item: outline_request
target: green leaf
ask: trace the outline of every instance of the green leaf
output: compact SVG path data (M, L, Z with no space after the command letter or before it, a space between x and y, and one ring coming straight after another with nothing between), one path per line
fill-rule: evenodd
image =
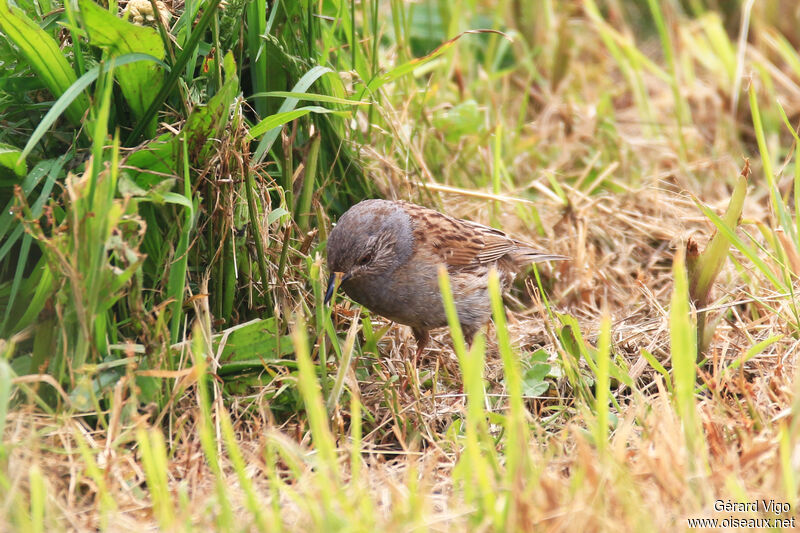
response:
M566 325L560 330L558 335L565 350L576 359L581 359L581 351L572 329L570 325Z
M226 76L225 81L220 89L209 101L207 105L199 107L193 110L187 121L184 131L188 134L188 145L190 159L196 162L205 160L214 148L215 141L223 136L229 120L231 107L240 89L232 53L228 52L224 60Z
M11 145L3 143L0 143L0 165L10 169L18 176L24 176L27 172L27 166L24 160L21 156L22 152L21 150Z
M641 349L641 354L650 365L654 369L661 374L664 378L667 387L670 392L674 391L673 390L672 380L668 372L665 368L650 352L645 349Z
M60 175L63 166L70 156L65 155L58 159L43 161L36 165L23 182L22 189L27 198L47 172L47 178L31 208L31 212L35 218L41 215L44 203L48 200L57 179ZM15 199L12 198L7 207L0 215L0 241L2 245L0 249L0 262L8 254L12 247L23 233L23 229L12 216L11 208ZM10 235L4 236L11 229Z
M549 355L547 351L540 348L531 354L528 359L529 364L533 365L537 363L545 363L549 360Z
M248 139L253 139L269 131L310 113L340 113L318 106L307 106L294 110L275 114L268 117L257 124L251 129L248 135Z
M181 205L188 209L193 210L194 208L193 204L184 196L177 193L171 192L165 192L163 195L163 201L167 203L171 203Z
M30 171L20 185L22 194L27 198L38 185L43 177L51 170L54 160L48 160L39 163ZM4 242L4 246L0 249L4 248L6 240L5 236L11 227L17 227L15 223L16 220L14 215L13 208L17 199L12 197L0 213L0 241ZM0 255L0 260L2 260L2 255Z
M124 162L126 169L134 183L145 190L167 179L164 175L175 175L177 171L177 161L179 145L173 133L166 133L146 143L128 156Z
M436 114L433 119L433 123L436 128L444 133L446 138L450 142L454 142L463 136L478 133L483 125L483 117L475 100L467 100L447 110L441 111Z
M58 118L63 113L68 110L74 101L82 96L85 89L96 80L100 73L100 66L96 66L87 72L73 83L57 100L33 132L21 154L20 158L24 159L44 135L50 127ZM152 56L144 54L129 54L114 59L114 65L118 67L140 61L154 61L158 63L163 64L160 60Z
M215 336L212 341L214 353L218 352L222 346L222 352L219 358L222 366L217 373L221 376L262 368L266 360L276 360L293 352L293 345L290 336L279 336L276 324L276 318L254 320L228 329Z
M318 79L325 74L335 74L333 70L329 68L320 66L316 66L303 75L293 88L292 92L303 93ZM253 161L261 163L280 133L282 123L267 131L259 143L253 155ZM299 100L294 97L288 97L280 107L274 116L293 110ZM251 138L257 137L251 130Z
M690 309L688 283L683 249L679 248L673 263L674 284L669 315L671 357L673 370L673 377L678 411L684 422L693 421L695 416L694 403L694 390L696 371L697 339L695 327Z
M279 207L270 211L270 212L267 218L267 225L271 224L280 218L286 215L290 215L289 211L281 207Z
M297 92L287 91L269 91L253 94L247 98L250 99L265 97L276 97L293 98L299 101L312 101L345 105L371 105L371 102L355 101L350 99L327 95L314 93Z
M443 43L429 54L425 56L413 59L396 67L388 72L374 78L360 91L355 99L360 100L366 96L373 94L381 87L413 71L445 53L449 49L462 37L469 34L494 33L505 36L503 33L496 30L484 29L478 29L476 30L468 30Z
M125 144L129 145L137 141L142 133L166 100L173 92L179 81L180 76L190 59L194 57L199 42L214 18L218 7L221 0L209 0L205 7L205 11L192 32L182 51L173 65L166 79L159 88L158 92L149 105L140 121L128 137Z
M127 174L123 173L119 177L117 186L119 194L126 198L126 196L133 197L144 197L148 194L147 190L140 186Z
M524 396L541 396L549 389L550 383L546 381L546 377L550 371L550 364L537 363L525 371L522 378L522 391Z
M17 48L20 54L55 97L60 97L73 85L77 77L56 41L18 8L9 6L8 1L0 1L0 33L4 34ZM89 98L82 93L75 96L66 110L66 117L75 125L79 125L89 105Z
M54 289L55 281L53 274L45 264L42 268L42 274L37 284L32 296L27 299L24 313L15 324L7 330L16 332L21 330L34 322L44 307L46 303L51 297Z
M779 280L772 270L758 255L755 250L746 244L724 220L711 209L702 203L698 199L693 198L694 202L703 213L732 244L744 255L753 262L756 266L773 285L779 292L788 292L787 286Z
M91 0L79 0L80 13L91 45L108 50L111 58L133 53L146 54L160 60L164 60L165 52L162 40L154 29L144 26L138 26L116 16ZM127 102L136 118L142 120L147 109L155 99L154 87L160 87L164 78L164 71L156 64L139 62L119 67L115 73L115 77ZM151 136L155 134L156 117L153 117L147 127Z

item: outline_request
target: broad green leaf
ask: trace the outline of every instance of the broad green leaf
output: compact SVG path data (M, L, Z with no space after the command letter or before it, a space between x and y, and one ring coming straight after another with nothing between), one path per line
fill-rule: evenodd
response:
M128 156L124 161L125 170L136 184L145 190L167 179L163 175L176 175L178 152L179 144L176 143L176 136L172 133L166 133L146 143Z
M83 90L96 80L100 72L100 67L96 66L87 72L73 83L58 99L40 122L27 142L25 147L19 157L24 160L34 147L60 115L69 109L73 102L83 94ZM127 54L118 58L114 59L114 63L117 67L140 61L152 61L163 64L160 60L152 56L145 54Z
M266 319L256 320L230 328L215 336L213 342L215 354L222 348L219 358L221 367L217 373L221 376L264 367L264 361L276 360L293 352L292 342L290 336L279 336L274 317Z
M76 81L77 77L56 41L18 8L12 7L5 0L0 2L0 30L16 47L25 60L55 97L60 97ZM84 93L77 95L66 110L66 117L75 125L80 123L89 105L89 99Z
M539 349L534 352L528 357L528 363L532 366L537 363L547 363L549 357L549 353L543 349Z
M223 136L230 117L230 110L239 91L239 84L232 53L228 52L225 57L224 62L226 77L225 81L220 89L210 100L207 105L196 108L188 118L184 130L188 136L189 157L193 162L204 161L214 148L215 139L219 139Z
M449 109L436 113L433 119L433 123L436 128L444 133L447 140L451 142L455 142L464 135L474 134L480 131L483 124L483 116L475 100L467 100Z
M207 0L203 14L185 44L183 49L171 66L171 70L163 83L158 86L151 87L152 91L158 90L140 120L126 140L125 144L130 145L138 140L168 97L174 93L182 72L191 59L195 57L197 47L200 40L216 15L217 8L222 0Z
M0 143L0 165L10 169L18 176L24 176L27 172L27 166L24 160L20 160L22 152L21 150L11 145L3 143Z
M91 45L108 50L111 57L115 57L133 53L147 54L161 61L165 56L163 42L156 31L149 27L135 25L116 16L91 0L79 0L79 6L84 25ZM119 67L115 75L124 96L136 118L142 120L147 109L154 100L156 93L153 89L162 85L165 72L155 63L138 62ZM148 134L154 135L156 126L155 116L148 125Z
M550 387L550 383L545 380L550 370L550 364L537 363L525 371L522 378L522 393L526 396L540 396L546 392Z
M167 192L163 194L163 198L164 202L169 203L177 204L185 207L188 209L193 210L194 208L193 204L184 196L177 193L171 192Z

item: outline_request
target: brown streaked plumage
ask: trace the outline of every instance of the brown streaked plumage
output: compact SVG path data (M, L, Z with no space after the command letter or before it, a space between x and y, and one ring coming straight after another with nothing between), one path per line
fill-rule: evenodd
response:
M476 223L451 217L428 208L405 202L381 200L365 200L352 207L341 217L329 236L327 245L328 265L331 276L325 302L333 294L336 272L341 273L342 287L348 296L377 314L411 327L417 341L417 357L429 341L429 330L448 325L438 286L438 265L444 264L448 271L460 324L468 342L489 319L491 314L488 292L488 274L492 267L497 267L504 290L509 285L515 273L528 264L569 258L542 252L531 245L511 238L501 231Z

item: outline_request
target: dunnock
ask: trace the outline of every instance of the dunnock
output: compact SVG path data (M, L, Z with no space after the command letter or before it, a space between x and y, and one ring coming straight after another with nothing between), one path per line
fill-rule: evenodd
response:
M491 313L488 292L488 275L491 267L497 267L503 288L507 288L516 272L530 263L569 259L563 256L544 253L525 243L515 240L498 230L466 220L456 219L433 210L406 202L379 200L364 200L351 208L343 215L330 233L327 243L328 268L331 273L325 299L326 304L334 292L336 273L341 273L341 286L349 297L372 311L396 322L410 326L417 341L417 358L429 340L429 330L448 325L440 293L438 279L438 265L444 264L448 271L459 320L467 342L471 343L473 336L489 319Z

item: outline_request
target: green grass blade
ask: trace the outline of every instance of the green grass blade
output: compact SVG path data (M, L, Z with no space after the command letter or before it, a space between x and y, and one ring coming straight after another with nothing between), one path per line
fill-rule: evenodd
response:
M148 431L140 428L137 432L137 441L155 515L162 530L170 530L175 522L175 518L173 510L176 506L169 490L166 446L163 435L158 428L152 428Z
M270 91L257 93L248 96L248 99L255 99L269 97L293 98L299 101L307 101L327 103L331 103L349 106L366 106L371 105L371 102L358 101L329 95L314 93L286 91Z
M248 140L254 139L269 131L274 130L287 123L313 112L321 114L332 113L338 114L339 112L318 106L307 106L294 110L276 114L268 117L252 127L248 135Z
M249 228L253 233L253 239L255 244L257 260L264 299L267 309L271 311L273 306L270 291L270 278L268 277L269 271L267 267L264 245L261 235L259 215L255 199L256 184L248 161L245 157L245 162L243 167L245 175L246 199L247 199L249 219Z
M793 185L795 221L794 227L790 224L792 240L797 248L800 248L800 216L796 216L800 211L800 163L800 137L795 129L791 124L782 105L777 102L779 112L784 123L794 139L794 148L795 146L794 161L795 159Z
M381 75L374 77L357 95L354 99L361 100L370 95L374 95L378 89L410 73L442 55L449 50L457 43L459 39L467 35L473 34L492 33L504 36L506 35L498 30L486 29L478 29L474 30L467 30L446 41L440 45L430 53L422 57L415 58L400 65Z
M523 398L522 375L519 360L512 348L502 300L502 293L497 269L491 269L489 279L489 292L499 351L502 359L505 383L508 391L509 401L508 413L505 418L505 444L504 448L505 464L505 487L516 489L525 485L530 472L529 456L527 448L530 437L526 420L526 412ZM509 531L512 524L517 524L521 518L520 499L512 493L505 504L504 529Z
M654 369L665 378L665 383L669 392L672 393L673 389L672 379L669 373L666 369L648 350L642 349L641 354L650 365Z
M676 65L675 53L675 49L661 9L662 7L657 0L648 0L648 5L657 29L662 45L662 49L664 56L670 75L669 83L672 90L677 128L677 134L679 142L679 148L681 159L686 162L687 152L687 147L684 132L684 125L690 123L689 111L686 101L681 97L679 72Z
M348 331L342 351L342 355L339 362L339 366L329 395L326 404L328 412L332 412L334 408L338 405L341 395L344 389L344 384L346 373L350 370L356 337L359 329L360 319L360 310L357 310L352 319L351 325ZM331 342L338 343L338 339L335 336L331 338Z
M194 29L185 46L174 65L172 65L169 74L149 106L127 139L125 145L129 146L138 140L169 96L173 93L179 81L182 72L188 63L205 31L214 19L217 8L221 0L208 0L205 11Z
M241 451L236 441L235 433L229 416L226 411L221 410L219 414L221 432L233 469L237 476L239 483L243 490L245 498L245 504L249 512L253 515L255 523L260 531L269 531L268 522L262 511L262 507L259 496L256 492L252 481L246 472L247 466ZM276 517L272 517L272 523Z
M489 460L494 454L494 447L488 434L484 409L485 397L483 374L485 355L485 345L483 335L479 333L468 353L460 324L447 270L444 265L439 265L438 273L440 290L455 350L461 368L467 400L466 429L466 440L462 457L459 462L465 476L465 498L479 509L478 516L501 511L493 506L496 497L492 485L492 476Z
M32 464L28 471L30 502L30 507L32 531L35 533L44 533L45 529L45 511L46 489L42 472L37 464Z
M787 292L787 288L785 284L777 278L773 272L754 250L743 241L728 224L711 209L695 199L695 203L700 208L704 215L710 219L721 233L741 252L756 265L761 272L773 285L778 290L782 292Z
M611 343L611 320L606 308L603 313L601 320L601 330L598 342L597 360L596 399L595 409L596 413L596 444L600 453L606 453L608 445L610 413L609 409L610 387L610 376L609 372Z
M258 94L267 90L268 84L268 73L267 56L265 49L264 36L268 34L266 13L267 5L266 0L251 0L246 6L247 30L246 41L251 63L250 67L251 73L252 92ZM258 116L264 118L267 113L266 101L256 100L255 106ZM281 2L273 2L271 12L271 18L279 8Z
M18 8L10 6L8 2L4 1L0 3L0 30L19 50L24 59L36 73L43 83L55 97L60 98L75 82L77 77L55 40L30 19ZM89 100L86 94L81 92L72 97L69 103L63 111L71 122L76 125L81 122L89 105Z
M316 135L311 141L311 145L306 160L306 165L302 188L301 195L297 202L297 206L295 210L294 217L301 231L307 231L309 227L311 218L311 206L317 180L317 171L319 167L320 149L322 139L320 135Z
M27 199L39 184L44 176L48 176L34 203L30 208L36 218L40 215L43 204L48 200L56 179L60 173L67 156L58 159L40 162L27 175L20 187L22 195ZM0 215L0 241L4 242L0 250L0 261L4 258L23 230L15 218L13 208L17 198L11 198ZM11 227L15 228L10 236L6 237Z
M328 424L328 419L319 382L316 376L315 368L309 353L306 325L302 317L298 315L292 331L292 335L298 366L298 387L305 407L313 443L318 455L315 462L319 470L318 482L324 508L330 509L337 497L338 471L335 440Z
M194 323L191 338L191 349L197 380L198 403L200 418L197 429L205 458L213 475L216 488L216 498L220 509L217 518L217 526L232 530L234 521L231 505L226 488L217 442L215 437L214 422L212 415L212 402L208 391L216 385L208 379L206 358L210 356L210 348L206 342L206 338L210 336L210 332L203 329L208 327L208 324L202 325L204 321L199 320Z
M166 53L163 41L155 30L147 26L140 26L119 18L114 14L98 5L92 0L78 0L81 17L91 45L105 49L112 58L133 54L142 54L153 57L160 62L165 58ZM131 62L124 65L116 63L118 70L115 79L119 85L125 99L137 120L142 120L146 111L156 96L151 88L160 86L164 77L164 72L145 63ZM147 127L148 136L154 136L156 132L156 124L153 117Z
M172 344L178 342L179 338L180 327L183 321L183 314L182 309L185 289L189 242L194 229L195 219L194 214L198 207L196 199L192 208L185 208L183 225L181 229L179 240L169 270L167 289L167 298L172 300L171 307L170 337ZM183 153L184 194L187 200L191 202L191 176L189 171L188 150L188 142L185 135L181 137Z
M752 82L749 88L749 100L753 124L762 164L764 175L767 181L767 185L770 195L772 209L777 217L782 228L790 235L794 231L793 222L782 199L775 180L775 175L773 172L771 159L767 145L754 85Z
M64 91L39 123L26 144L19 158L24 161L31 151L35 147L58 118L68 110L74 101L83 95L83 91L91 85L99 76L102 65L92 68L68 87ZM125 54L114 59L114 65L119 66L127 65L142 61L149 61L164 65L158 58L145 54Z
M670 343L676 406L682 420L690 453L698 449L700 435L697 426L694 397L695 388L697 351L696 336L696 331L690 310L688 280L685 265L684 249L680 246L674 259L673 268L674 285L669 315L670 335Z

